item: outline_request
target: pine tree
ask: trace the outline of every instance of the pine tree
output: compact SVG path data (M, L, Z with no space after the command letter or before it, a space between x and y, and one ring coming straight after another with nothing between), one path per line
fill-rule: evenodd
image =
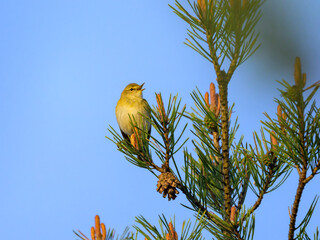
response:
M233 106L228 104L228 87L236 69L258 49L258 35L254 29L261 16L260 8L264 1L260 0L202 0L194 1L188 0L186 6L178 1L171 7L176 15L189 24L188 35L185 44L212 63L216 76L216 84L211 83L208 92L203 94L197 89L191 93L195 106L189 113L186 106L181 106L181 100L174 96L164 101L160 93L156 94L157 105L152 107L150 117L145 116L152 126L154 132L159 133L160 138L156 138L154 133L148 140L147 133L133 125L137 129L129 142L124 140L111 125L109 131L113 137L108 137L125 156L127 160L137 166L148 170L158 178L157 190L165 198L177 201L178 194L184 194L190 203L191 209L195 211L197 220L192 230L190 222L184 223L180 239L202 239L201 230L206 229L214 239L236 240L254 239L255 211L261 204L265 195L279 188L286 180L293 170L299 173L298 185L293 204L289 211L290 221L288 232L288 239L311 239L305 231L318 200L316 195L304 218L299 225L296 221L300 202L305 187L320 171L320 111L313 98L319 87L319 82L307 87L306 74L302 73L300 59L296 58L294 68L294 86L285 81L279 82L283 87L280 98L275 100L278 105L276 117L265 113L266 120L262 121L261 133L253 132L254 144L245 143L242 136L237 142L235 136L238 126L237 121L231 123L231 117ZM179 239L172 221L168 222L164 216L160 216L160 230L141 216L137 218L136 234L129 235L122 237L138 239L140 234L146 239ZM193 145L192 152L185 147L184 133L188 126L183 126L181 132L176 131L183 117L192 123ZM252 191L256 196L256 200L252 206L245 206L247 191ZM178 166L174 154L183 150L184 158L184 166ZM319 233L317 228L313 239L319 239ZM309 89L312 93L306 94ZM160 159L161 165L157 164Z

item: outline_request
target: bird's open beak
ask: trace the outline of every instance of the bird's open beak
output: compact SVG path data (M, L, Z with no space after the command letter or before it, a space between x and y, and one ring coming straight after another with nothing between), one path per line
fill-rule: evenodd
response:
M145 83L144 83L140 85L138 89L138 90L142 90L141 91L145 90L145 87L143 90L142 87L143 87Z

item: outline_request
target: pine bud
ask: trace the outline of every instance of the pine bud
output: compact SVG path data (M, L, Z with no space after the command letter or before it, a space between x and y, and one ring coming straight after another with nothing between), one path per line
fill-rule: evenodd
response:
M282 122L280 121L282 120L286 121L287 117L286 115L282 110L281 106L279 105L278 104L277 109L278 122Z
M272 144L271 148L274 152L276 150L276 146L278 146L278 143L275 137L274 138L275 133L273 130L271 135L270 133L271 143Z
M198 7L198 9L201 17L205 17L207 14L207 3L208 5L209 12L211 12L213 11L214 3L213 5L213 0L199 0L197 1Z
M230 221L233 223L235 222L236 214L236 207L234 206L231 207Z
M206 92L204 97L205 101L205 103L207 104L208 110L210 108L209 101L209 94L210 93Z
M93 227L91 227L91 239L93 240L97 239L95 237L95 228Z
M134 132L130 137L130 140L131 144L134 148L138 149L138 144L137 140L136 135Z
M303 85L301 86L304 88L306 84L306 73L303 73L302 80Z
M169 233L166 234L166 240L178 240L178 236L177 233L174 228L172 222L170 222L169 225Z
M298 57L296 57L295 64L294 74L295 84L297 86L301 86L301 82L302 84L301 79L302 81L301 72L301 65L300 58Z
M213 108L217 106L216 99L216 93L215 86L213 82L211 82L210 85L210 92L211 102L211 106L210 110L213 111Z
M96 238L100 240L102 236L100 230L100 220L99 215L96 215L95 218L95 232Z
M202 12L205 13L206 9L206 0L198 0L198 5Z
M278 105L277 108L278 123L279 122L281 122L282 116L282 109L280 105Z
M160 117L160 120L163 124L166 120L166 113L164 108L161 94L156 94L157 106L158 113Z
M206 104L210 107L207 110L214 113L215 117L219 118L218 117L220 113L220 97L218 93L216 93L216 89L214 83L211 82L210 85L209 89L210 95L207 91L205 94L205 100ZM204 119L204 124L210 133L218 132L216 124L217 125L209 115L210 114L207 114ZM209 100L209 96L210 98L210 103Z
M282 121L286 121L287 117L285 113L283 113L283 112L280 105L277 106L277 111L278 121L281 129L284 134L286 135L286 131L285 131Z
M104 223L101 223L102 235L102 240L106 240L106 228Z
M247 4L247 0L243 0L242 3L242 9L246 8Z

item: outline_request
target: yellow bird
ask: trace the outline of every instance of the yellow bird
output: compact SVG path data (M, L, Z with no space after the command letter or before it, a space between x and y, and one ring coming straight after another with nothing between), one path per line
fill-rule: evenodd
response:
M139 85L135 83L131 83L125 87L121 94L119 101L117 103L116 109L115 111L118 124L121 132L124 139L128 140L130 143L130 137L134 132L133 128L130 121L130 116L134 124L133 118L135 119L138 128L142 129L146 132L148 132L148 139L151 131L151 126L149 122L142 116L150 117L150 108L148 103L143 97L142 93L144 89L142 88L144 84Z

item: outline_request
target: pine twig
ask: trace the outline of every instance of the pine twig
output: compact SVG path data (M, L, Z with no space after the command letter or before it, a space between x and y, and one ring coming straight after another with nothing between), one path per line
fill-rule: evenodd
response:
M299 173L299 181L294 201L291 212L289 228L288 239L292 240L294 239L294 235L297 213L298 213L299 205L304 188L307 182L306 177L308 166L308 159L305 153L304 148L306 145L305 130L304 107L304 102L302 92L303 87L305 84L306 77L305 73L303 78L301 72L301 66L300 59L301 58L297 57L295 62L295 66L294 77L296 85L301 91L298 91L297 97L298 101L297 100L298 120L298 126L299 132L298 132L300 144L300 150L302 159L302 163L300 167L301 169L301 173Z
M304 188L306 184L305 182L306 176L306 169L303 169L299 178L299 182L295 197L293 205L291 211L289 229L288 238L289 240L293 240L294 239L294 235L296 219L298 211L299 205Z
M259 193L259 195L255 203L254 204L242 218L242 221L244 221L244 219L250 215L259 207L261 203L265 193L266 193L269 187L269 185L273 176L273 169L270 167L264 184L262 189Z
M244 202L247 190L249 184L249 180L243 180L245 181L242 185L242 190L239 196L239 199L237 207L237 211L240 211Z
M313 170L312 172L304 181L305 184L309 182L317 173L317 172L320 168L320 159L319 159L316 166Z
M229 177L230 171L229 146L229 133L228 100L228 89L226 81L226 79L224 79L224 84L219 83L219 92L221 99L221 131L222 153L222 164L223 168L222 170L224 178L224 202L225 206L226 216L228 218L230 217L231 205L231 190L230 175Z

